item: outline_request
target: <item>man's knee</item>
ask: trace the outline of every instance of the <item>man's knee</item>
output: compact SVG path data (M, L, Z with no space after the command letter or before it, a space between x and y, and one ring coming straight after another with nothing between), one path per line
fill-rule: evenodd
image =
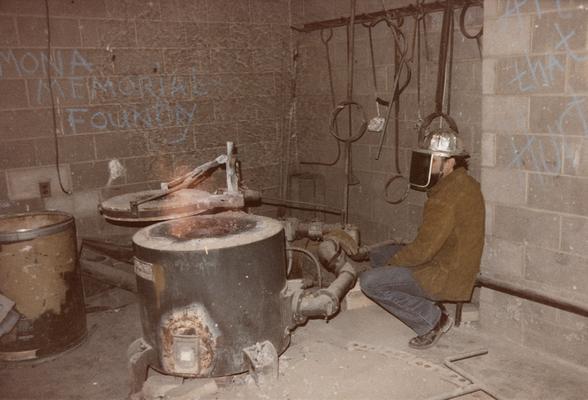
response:
M371 269L365 271L360 274L359 281L361 290L365 293L368 294L372 291L377 280L374 276L378 274L377 273L375 269Z

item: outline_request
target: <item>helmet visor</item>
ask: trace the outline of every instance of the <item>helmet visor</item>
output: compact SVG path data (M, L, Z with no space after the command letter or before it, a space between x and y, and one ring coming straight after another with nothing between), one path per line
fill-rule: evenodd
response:
M413 151L412 153L410 175L410 184L413 189L420 190L428 189L431 182L431 172L433 160L433 154L417 151Z

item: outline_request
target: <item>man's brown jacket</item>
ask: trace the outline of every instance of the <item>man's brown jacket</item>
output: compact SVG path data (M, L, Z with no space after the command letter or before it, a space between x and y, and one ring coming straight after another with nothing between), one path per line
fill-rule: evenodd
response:
M423 214L423 221L415 240L403 248L390 259L389 264L395 266L414 267L413 274L424 290L432 299L444 301L469 301L476 276L479 271L484 239L485 207L479 183L468 175L465 169L458 168L443 178L429 191Z

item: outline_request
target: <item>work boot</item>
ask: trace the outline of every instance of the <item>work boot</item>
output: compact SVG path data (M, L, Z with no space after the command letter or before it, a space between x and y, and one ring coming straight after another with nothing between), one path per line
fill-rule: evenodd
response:
M409 341L409 347L416 349L426 349L431 347L435 345L443 334L447 333L452 327L454 322L451 316L450 317L444 307L440 307L442 312L439 320L435 327L430 331L422 335L415 337Z

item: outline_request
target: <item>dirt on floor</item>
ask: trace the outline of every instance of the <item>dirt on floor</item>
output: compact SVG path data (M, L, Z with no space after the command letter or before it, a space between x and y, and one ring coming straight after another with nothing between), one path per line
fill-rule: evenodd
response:
M464 325L449 332L435 348L424 351L411 350L406 343L414 335L411 330L376 305L343 312L331 321L313 320L293 332L291 345L279 359L279 381L258 387L248 374L219 379L207 386L209 394L199 398L226 400L233 399L387 399L410 400L451 398L485 400L495 398L523 400L548 399L584 400L588 391L587 370L487 336L476 324ZM82 345L49 361L33 363L7 363L0 365L0 399L41 400L110 400L127 398L129 387L126 350L132 341L141 336L139 313L134 295L119 289L110 289L92 297L88 317L89 336ZM447 357L483 349L489 353L454 362L472 381L444 366ZM473 384L479 385L488 391L476 390L469 394L457 396ZM203 387L193 380L185 380L183 384ZM171 387L180 386L181 380L176 379ZM196 399L184 393L183 400Z

